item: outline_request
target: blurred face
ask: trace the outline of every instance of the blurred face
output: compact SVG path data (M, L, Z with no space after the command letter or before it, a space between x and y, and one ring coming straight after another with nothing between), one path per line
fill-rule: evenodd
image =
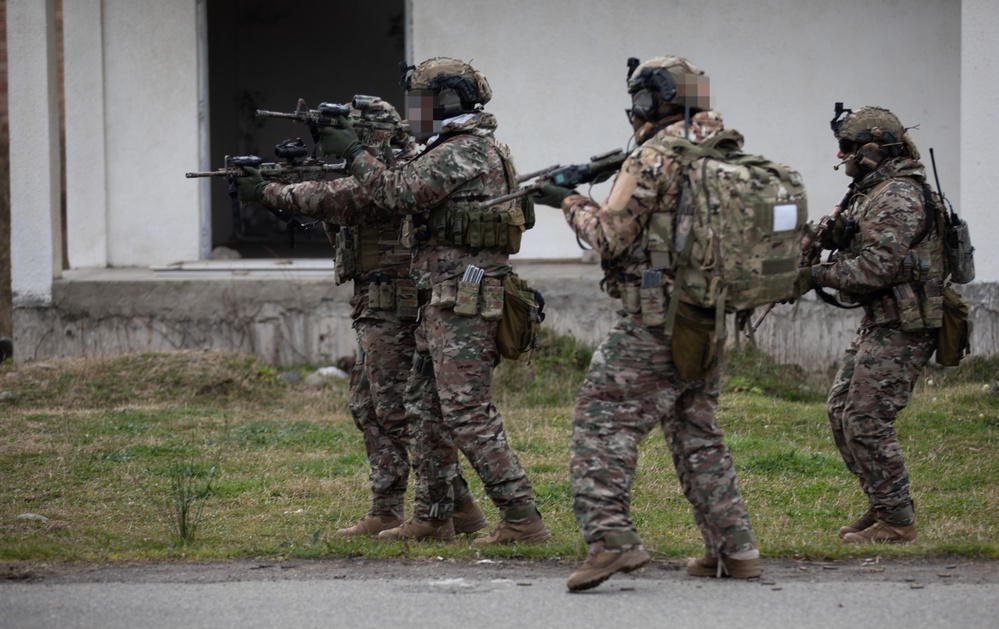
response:
M710 98L710 85L708 77L703 75L686 74L683 81L677 85L677 93L682 102L694 109L706 111L711 109Z
M418 142L424 142L440 131L440 122L434 120L435 93L429 90L412 90L406 93L406 110L411 132Z

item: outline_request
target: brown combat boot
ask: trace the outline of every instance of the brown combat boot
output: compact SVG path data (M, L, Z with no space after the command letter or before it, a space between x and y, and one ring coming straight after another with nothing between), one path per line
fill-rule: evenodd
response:
M502 520L499 526L490 534L472 541L474 546L481 546L495 544L520 543L540 543L550 539L551 535L540 515L540 513L522 522L509 522Z
M455 533L466 534L474 533L486 527L488 523L483 513L474 499L462 505L455 507L452 520Z
M377 536L380 532L400 526L403 522L403 520L390 515L375 515L367 514L351 527L336 530L336 535L345 537L354 536Z
M405 539L433 539L441 541L452 541L456 538L452 520L425 520L414 517L396 528L385 530L378 534L378 539L382 540Z
M722 558L721 567L717 557L704 556L706 557L690 559L687 565L687 574L700 577L726 577L745 579L760 577L762 572L760 557L744 560L740 560L729 557Z
M570 591L581 591L595 587L605 581L615 573L629 573L642 567L650 561L651 557L641 544L638 544L626 550L602 550L589 553L585 563L578 569L572 573L567 581L567 586Z
M875 543L906 543L915 541L917 537L916 524L904 525L898 525L880 521L859 532L846 533L843 537L844 542L860 544Z
M866 512L851 524L841 527L838 532L839 536L843 539L847 533L858 533L863 531L877 522L875 512L871 507Z

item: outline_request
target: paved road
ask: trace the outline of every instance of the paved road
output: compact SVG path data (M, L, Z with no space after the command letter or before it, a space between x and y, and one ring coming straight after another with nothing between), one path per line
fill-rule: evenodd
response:
M655 564L636 575L617 577L586 593L568 594L564 584L570 566L503 562L459 564L447 562L310 562L165 565L91 568L62 574L9 574L0 584L0 627L117 628L317 627L356 628L393 627L411 629L650 627L826 628L901 627L907 629L951 627L982 628L999 626L999 564L954 563L913 566L853 561L837 564L767 564L763 579L746 581L696 579L686 576L677 564Z

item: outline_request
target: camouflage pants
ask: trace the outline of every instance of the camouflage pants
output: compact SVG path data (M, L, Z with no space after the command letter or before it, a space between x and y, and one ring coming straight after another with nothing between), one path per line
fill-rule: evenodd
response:
M936 347L937 330L904 332L895 326L880 326L860 331L845 353L827 400L827 411L834 440L848 469L857 476L872 508L889 513L911 505L909 481L894 425L897 413L907 405L916 381Z
M355 320L354 325L361 354L351 374L349 405L355 424L362 433L370 469L369 477L373 498L371 515L393 515L402 519L404 513L404 496L407 488L410 466L409 451L412 446L412 438L404 407L404 400L415 344L414 333L416 322L397 322L366 317Z
M533 490L516 455L508 444L501 417L491 399L492 372L499 359L495 339L498 322L457 315L451 310L427 305L422 311L416 336L417 352L428 357L432 365L420 373L414 368L408 398L414 405L408 410L414 421L415 443L413 454L416 475L415 516L423 518L446 519L452 516L454 505L464 502L455 492L455 479L460 473L456 448L462 451L481 479L488 495L506 519L525 519L535 511Z
M720 370L716 363L705 380L680 380L673 362L670 338L641 324L635 316L625 315L596 350L574 408L570 469L574 514L585 540L591 544L601 540L610 547L640 541L630 513L630 494L637 464L639 443L658 425L664 433L684 493L691 505L709 555L728 555L755 547L746 505L741 499L732 459L723 441L723 433L715 420Z

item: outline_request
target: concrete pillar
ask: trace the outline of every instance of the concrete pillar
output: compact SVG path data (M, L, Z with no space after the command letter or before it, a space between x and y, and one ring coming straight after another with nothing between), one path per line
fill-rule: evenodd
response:
M74 0L63 3L65 86L67 249L69 268L102 268L108 265L108 237L105 133L106 111L104 99L104 41L102 23L102 0Z
M9 94L10 144L11 250L11 281L15 314L15 342L17 334L17 312L19 308L51 304L53 279L61 275L62 263L60 200L59 132L55 0L7 0L8 88Z
M962 7L961 77L961 194L956 209L969 223L976 250L976 282L999 282L999 249L993 244L999 241L999 221L995 220L996 200L999 196L999 181L995 176L995 152L999 142L999 128L994 119L999 106L999 65L995 61L996 46L994 37L999 27L999 5L992 0L963 0Z

